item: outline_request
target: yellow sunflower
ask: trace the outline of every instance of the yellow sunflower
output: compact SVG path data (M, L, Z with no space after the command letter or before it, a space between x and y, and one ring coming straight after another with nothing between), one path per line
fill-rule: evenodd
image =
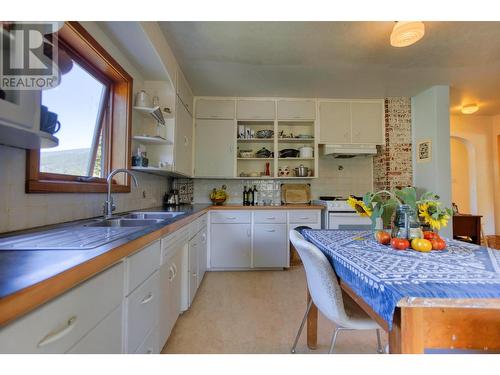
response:
M366 206L364 202L355 198L351 196L350 196L347 201L347 202L360 216L365 217L370 217L372 214L372 209Z
M450 217L445 211L439 210L437 206L441 203L439 202L426 202L428 203L423 203L419 205L419 216L423 219L425 223L429 225L434 229L440 230L442 226L443 227L447 226Z

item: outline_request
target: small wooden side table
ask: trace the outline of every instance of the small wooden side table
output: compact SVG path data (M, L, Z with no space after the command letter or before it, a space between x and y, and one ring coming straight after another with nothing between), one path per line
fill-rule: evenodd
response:
M462 239L458 236L463 236L470 237L473 243L480 245L481 243L481 217L483 217L479 215L461 214L454 214L453 217L453 238L460 240Z

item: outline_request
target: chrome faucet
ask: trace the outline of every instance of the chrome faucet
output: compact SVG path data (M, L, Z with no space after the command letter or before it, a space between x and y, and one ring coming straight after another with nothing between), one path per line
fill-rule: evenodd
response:
M115 174L122 172L130 175L134 181L136 187L138 187L138 182L134 174L130 170L126 169L120 169L116 169L109 173L107 177L107 198L104 204L103 210L104 218L108 219L112 217L112 214L116 207L114 203L111 195L111 191L112 179Z

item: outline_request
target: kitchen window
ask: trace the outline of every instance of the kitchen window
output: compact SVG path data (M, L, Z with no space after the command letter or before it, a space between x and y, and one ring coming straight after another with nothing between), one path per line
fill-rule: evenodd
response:
M61 82L58 87L42 92L41 103L51 112L56 113L60 128L55 135L59 140L59 145L52 149L32 150L28 151L26 192L30 193L69 192L106 192L106 175L112 169L129 167L132 78L123 69L95 39L77 22L67 22L58 34L59 51L59 61L61 65L61 54L66 57L66 68L70 66L61 77ZM130 192L130 179L125 177L113 184L113 192Z

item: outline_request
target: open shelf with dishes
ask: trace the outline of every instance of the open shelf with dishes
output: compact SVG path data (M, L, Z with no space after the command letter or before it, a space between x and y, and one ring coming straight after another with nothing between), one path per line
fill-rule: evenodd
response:
M289 120L285 121L275 120L244 121L238 120L236 124L236 140L235 145L237 150L235 159L235 178L253 178L302 179L315 178L318 165L317 152L318 148L317 144L316 123L312 120ZM267 176L266 169L270 169ZM300 172L297 168L301 168Z

